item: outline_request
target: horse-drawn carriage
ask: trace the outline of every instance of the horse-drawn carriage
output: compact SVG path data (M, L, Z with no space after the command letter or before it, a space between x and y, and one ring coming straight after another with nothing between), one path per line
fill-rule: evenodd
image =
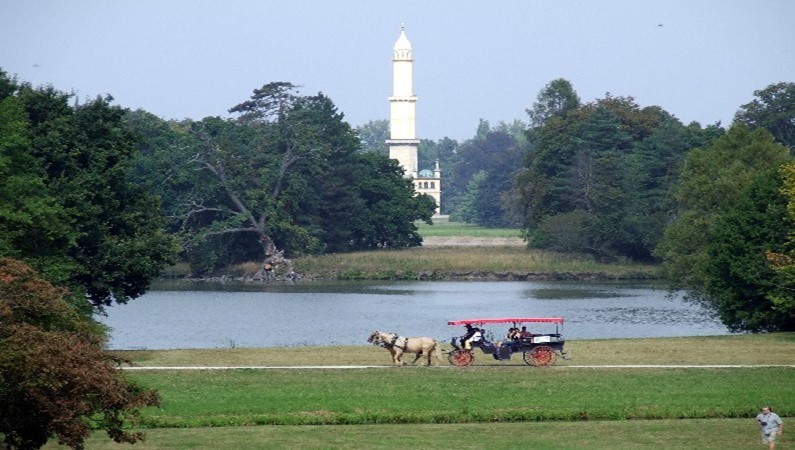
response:
M474 319L451 321L447 324L453 326L481 327L486 324L513 324L513 330L526 323L538 323L555 324L555 333L539 333L526 332L513 335L506 335L505 339L487 339L485 335L465 346L463 338L452 337L451 344L454 349L448 355L449 362L453 365L461 367L470 365L474 361L475 355L472 348L480 348L483 353L492 355L495 360L509 360L514 353L522 353L526 364L534 366L550 366L555 364L558 355L566 359L564 348L565 341L562 335L563 318L494 318L490 319Z

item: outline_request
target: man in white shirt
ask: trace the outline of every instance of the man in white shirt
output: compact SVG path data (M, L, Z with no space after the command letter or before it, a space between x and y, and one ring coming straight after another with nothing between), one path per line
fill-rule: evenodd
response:
M783 424L779 416L771 410L770 406L765 406L759 415L757 415L756 419L760 426L762 440L763 444L767 444L770 450L774 450L777 436L781 436L783 428Z

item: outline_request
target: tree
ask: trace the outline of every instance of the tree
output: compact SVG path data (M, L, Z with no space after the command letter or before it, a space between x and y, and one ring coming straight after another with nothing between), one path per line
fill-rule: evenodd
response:
M550 82L538 93L536 101L531 109L526 110L529 117L531 127L543 126L547 121L554 117L563 118L571 111L575 110L580 107L580 99L570 82L562 78Z
M504 226L508 224L508 211L503 209L501 203L501 195L512 188L510 181L521 160L518 152L516 138L503 131L494 131L487 129L489 123L482 120L477 137L465 142L458 147L458 161L450 171L451 175L443 185L448 187L446 201L451 210L451 215L454 219L459 213L464 213L476 223L485 226ZM467 212L457 210L463 205L465 201L468 208L475 208ZM472 183L472 181L479 172L485 179ZM486 183L485 178L490 178Z
M795 232L790 230L785 242L778 245L783 251L767 250L765 255L770 267L775 273L776 277L770 290L768 296L772 309L776 311L789 311L789 320L791 324L795 314ZM779 175L782 181L781 194L787 202L787 220L791 223L795 223L795 163L789 163L781 166Z
M795 147L795 83L789 82L782 82L768 86L764 89L755 91L754 95L758 97L751 102L741 106L740 110L735 114L735 121L745 124L751 127L759 127L767 130L781 143L787 146L793 151Z
M696 295L697 299L719 313L722 322L733 331L795 331L795 308L781 301L780 279L765 257L771 253L785 253L788 249L785 243L795 227L795 223L787 213L787 202L782 193L782 180L776 167L758 173L748 186L728 209L719 216L714 225L714 236L707 245L704 272L704 290Z
M123 377L117 367L118 362L102 350L104 340L100 331L80 316L62 298L69 291L54 286L42 279L27 265L9 258L0 258L0 401L0 437L4 447L21 449L40 448L53 436L62 444L79 450L94 428L105 430L114 441L133 443L143 438L142 434L125 431L126 424L138 418L140 408L157 405L159 401L155 392L144 390Z
M352 161L346 165L338 165L335 171L327 178L340 189L334 188L327 183L324 192L337 198L324 198L321 215L324 219L322 229L327 230L323 237L326 252L341 252L388 248L401 248L421 245L422 240L415 223L420 220L430 224L435 208L435 201L428 195L416 195L412 181L403 177L403 170L397 162L379 154L365 153L353 155Z
M69 105L70 96L51 87L33 88L26 84L15 86L4 73L0 73L1 84L13 86L2 91L11 94L0 100L4 114L11 119L2 129L0 156L11 176L2 180L3 202L14 206L4 210L0 222L0 240L4 255L27 261L52 282L68 286L72 291L77 305L84 305L86 296L96 307L125 302L142 294L162 268L173 262L175 251L173 239L164 232L157 198L147 193L145 189L130 182L131 163L135 153L135 140L123 123L124 109L110 104L112 97L98 98L73 106Z
M725 135L706 148L693 150L688 153L676 191L679 207L675 221L666 228L663 238L655 251L663 260L663 274L675 287L688 291L689 296L716 310L731 329L758 330L781 326L782 319L772 320L775 314L761 314L771 306L769 301L761 301L773 289L769 281L772 271L764 268L766 251L781 251L786 233L780 229L787 219L783 211L776 212L769 186L760 181L760 177L772 182L771 168L776 168L790 160L788 149L774 141L773 135L763 129L749 129L746 125L736 124ZM760 320L770 320L769 325L760 324Z
M240 116L236 119L206 118L200 121L166 122L140 112L128 116L128 122L140 134L149 136L148 145L142 148L136 176L163 196L164 214L172 218L172 228L181 235L194 275L213 273L232 264L255 261L262 267L283 262L276 270L259 272L260 277L292 275L288 257L293 255L392 246L420 245L413 221L426 220L428 199L414 196L413 186L390 163L386 156L369 152L361 152L358 137L330 99L322 94L304 96L291 83L270 83L255 91L251 99L233 108ZM393 208L390 214L383 208Z
M716 140L711 146L690 151L687 155L676 189L675 195L679 205L675 220L667 228L655 252L663 261L662 267L664 276L678 287L695 291L702 291L705 284L703 276L708 257L706 250L713 237L714 225L718 217L730 208L736 199L750 184L752 179L761 171L785 163L789 158L787 149L774 141L772 135L764 129L751 130L745 125L735 124L726 135Z
M389 154L389 148L385 141L390 138L389 121L385 119L370 121L356 128L361 144L361 151L366 152L373 152L388 156Z

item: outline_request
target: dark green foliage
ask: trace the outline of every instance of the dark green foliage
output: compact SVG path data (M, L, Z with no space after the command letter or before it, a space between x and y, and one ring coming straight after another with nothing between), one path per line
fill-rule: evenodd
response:
M5 119L0 126L0 172L5 172L0 185L0 248L3 256L11 256L29 262L50 280L70 287L78 300L85 294L95 306L110 305L112 301L123 303L142 294L161 269L173 261L174 251L173 239L164 233L157 200L142 187L130 183L131 162L135 154L135 140L121 121L126 110L110 105L111 97L97 98L75 106L69 106L70 96L51 87L35 88L23 83L8 91L12 94L0 100L0 113ZM9 83L3 72L0 77Z
M675 220L667 229L656 251L663 258L663 273L675 287L687 290L695 298L719 313L724 323L732 329L750 331L792 329L791 309L774 307L772 296L776 288L776 275L766 256L768 252L786 253L785 243L793 228L791 218L786 215L786 201L781 191L782 184L775 171L790 159L787 148L774 142L773 136L764 129L749 129L746 125L736 124L726 134L708 147L691 151L687 157L676 192L680 207Z
M554 80L546 85L537 95L537 99L532 108L526 110L531 122L531 127L540 126L546 123L555 117L564 118L571 112L580 107L580 99L569 80L561 79Z
M507 132L491 130L487 122L482 121L479 131L479 136L460 145L458 149L458 161L452 169L452 177L444 177L443 186L448 186L447 195L442 202L454 211L450 218L487 227L508 227L517 225L512 219L510 208L503 206L503 195L511 191L511 180L522 159L517 140Z
M325 252L341 252L382 248L397 248L421 245L421 239L414 222L419 219L429 223L435 207L433 199L424 195L414 196L412 181L402 177L402 170L396 162L382 155L369 153L354 155L348 166L338 166L324 184L334 180L350 181L336 190L325 188L326 195L336 192L342 197L331 199L326 197L322 228L330 231L324 235ZM414 218L410 222L405 218Z
M767 252L785 253L793 248L786 248L785 243L795 228L795 223L787 213L787 202L781 191L783 184L776 167L758 172L750 186L740 194L726 211L720 215L714 226L714 235L706 249L707 258L705 266L705 288L699 298L718 312L724 324L734 331L795 331L795 310L775 305L770 294L776 290L779 279L766 257Z
M706 148L695 149L688 154L676 188L676 197L679 206L674 220L666 229L664 235L654 252L663 259L663 274L678 287L702 292L705 284L703 277L708 258L706 250L713 238L714 225L719 217L730 208L759 172L775 167L786 162L789 158L787 149L774 142L772 135L763 129L751 130L743 125L735 125L722 137Z
M57 288L38 277L32 269L21 262L0 257L0 442L3 448L22 449L39 448L55 436L61 444L78 449L83 448L84 441L94 429L106 430L109 436L117 442L134 443L142 438L141 434L124 431L128 421L139 417L139 408L158 405L159 401L155 392L143 390L123 377L117 366L117 362L103 351L104 340L101 331L83 319L62 299L67 290Z
M180 123L159 121L139 111L129 115L128 121L138 133L150 137L137 166L137 176L162 195L166 215L173 218L170 228L181 233L186 253L195 275L212 273L230 264L251 261L261 262L280 251L290 255L325 252L340 252L371 248L412 246L421 243L413 221L428 220L434 209L425 197L414 197L413 187L385 155L360 151L359 139L329 98L323 95L303 96L290 83L272 83L255 90L251 99L231 109L241 115L235 120L206 118L198 122L185 121Z
M534 117L543 118L527 134L532 146L526 156L523 170L517 173L512 196L519 205L516 209L524 218L524 226L530 245L555 250L588 252L603 260L630 258L637 261L653 261L652 252L672 215L674 204L671 187L676 182L685 152L695 144L707 140L705 131L696 125L685 127L677 120L657 107L641 108L630 98L608 96L593 103L582 105L575 101L552 103L570 106L549 109L541 97Z

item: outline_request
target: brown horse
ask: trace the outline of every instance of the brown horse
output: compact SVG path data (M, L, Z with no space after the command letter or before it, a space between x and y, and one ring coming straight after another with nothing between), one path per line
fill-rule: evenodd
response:
M402 360L403 353L413 353L417 355L412 363L413 364L422 357L427 358L427 365L430 366L432 355L436 360L436 365L440 365L440 345L435 339L428 337L413 337L409 338L400 336L395 333L385 333L378 331L374 331L367 340L369 343L386 348L390 353L392 357L393 365L400 366L405 364Z

